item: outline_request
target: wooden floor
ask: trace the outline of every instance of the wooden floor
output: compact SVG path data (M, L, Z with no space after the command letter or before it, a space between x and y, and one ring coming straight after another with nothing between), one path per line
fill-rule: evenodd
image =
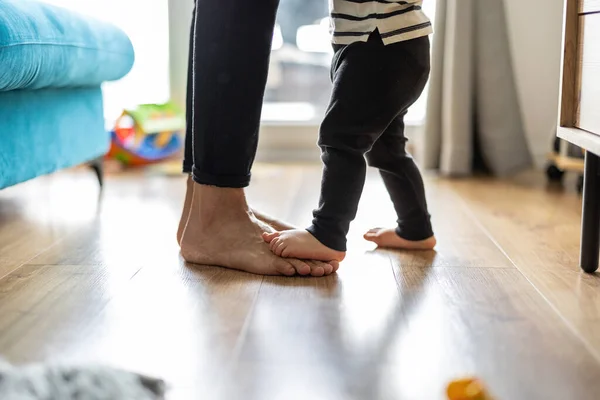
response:
M184 178L146 175L120 175L109 178L101 198L91 172L77 171L42 178L0 192L0 354L16 363L47 361L101 362L165 378L171 385L170 399L406 399L415 400L442 399L446 382L458 376L475 374L486 381L498 400L600 399L600 277L581 273L578 268L580 200L573 190L548 190L541 175L531 174L507 182L482 179L451 181L430 177L427 183L429 200L439 244L436 252L406 253L377 250L360 238L363 231L372 226L393 225L394 213L377 175L370 174L358 215L350 233L349 256L337 275L326 278L264 278L213 267L185 266L179 255L174 235L183 197ZM258 165L249 197L255 206L297 224L306 225L318 196L319 168Z

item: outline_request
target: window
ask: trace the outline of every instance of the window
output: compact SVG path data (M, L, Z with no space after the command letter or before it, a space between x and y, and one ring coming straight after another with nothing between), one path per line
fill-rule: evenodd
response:
M330 41L328 14L328 0L281 0L273 43L270 70L262 116L263 123L306 124L318 124L323 116L329 100L331 85L329 75L332 53ZM408 123L418 124L425 118L427 87L423 95L410 109L406 119ZM436 0L425 0L423 7L428 16L433 20L435 16L435 8Z
M329 100L331 86L329 72L332 54L329 35L328 0L281 0L274 37L270 70L262 116L263 124L317 125L321 121ZM169 37L168 0L44 0L43 1L68 8L114 24L124 30L132 41L136 54L136 62L130 74L118 82L109 82L104 85L105 111L107 122L110 126L123 109L145 103L159 103L167 101L170 95L169 80ZM407 117L409 123L419 123L425 116L426 93L412 106ZM424 9L430 18L434 18L436 0L424 0ZM189 1L191 10L192 0L176 0ZM192 15L185 17L186 22Z
M161 103L169 100L169 51L168 4L166 0L42 0L45 2L60 6L112 23L125 31L132 41L136 55L136 60L132 70L127 76L120 81L105 83L103 88L105 108L105 116L109 127L113 124L124 108L134 107L139 104L148 103Z

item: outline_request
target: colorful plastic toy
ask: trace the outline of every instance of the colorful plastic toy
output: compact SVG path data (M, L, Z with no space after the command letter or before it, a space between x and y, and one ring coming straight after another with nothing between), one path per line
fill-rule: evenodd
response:
M465 378L463 379L455 380L448 385L447 390L447 396L448 400L493 400L487 392L483 383L478 378Z
M183 113L172 103L152 104L141 105L134 110L125 110L116 123L115 129L111 133L111 147L106 157L116 159L128 166L138 166L152 164L166 159L177 153L183 146L182 134L185 129L185 118Z

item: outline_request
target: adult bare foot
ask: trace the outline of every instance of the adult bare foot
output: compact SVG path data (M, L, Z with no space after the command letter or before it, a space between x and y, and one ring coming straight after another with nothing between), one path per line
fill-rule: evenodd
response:
M321 276L331 274L338 266L335 262L314 264L295 259L283 259L274 255L262 238L264 227L253 215L249 209L242 189L220 188L193 183L189 216L181 240L181 253L184 259L190 263L219 266L264 275L282 275L291 276L296 274Z
M256 218L269 225L276 231L284 231L289 230L296 229L296 227L284 221L278 219L265 213L259 211L254 208L251 208L252 212Z
M186 193L182 213L177 232L177 243L181 246L181 240L188 218L191 205L193 189L193 180L189 174L186 183ZM283 231L297 228L296 227L267 214L251 208L252 212L257 219L268 225L277 231Z
M181 239L183 235L189 215L193 194L193 180L189 174L186 183L186 191L183 209L182 213L177 232L177 243L181 245Z
M320 242L311 234L308 231L295 229L281 232L264 233L263 238L270 246L271 251L275 254L282 257L292 257L296 258L327 261L331 260L342 261L345 257L345 252L336 251L326 246Z
M419 241L410 241L402 238L396 233L395 229L374 228L365 233L364 238L368 241L374 242L380 247L408 250L432 250L435 246L437 242L435 236L433 236L427 239Z

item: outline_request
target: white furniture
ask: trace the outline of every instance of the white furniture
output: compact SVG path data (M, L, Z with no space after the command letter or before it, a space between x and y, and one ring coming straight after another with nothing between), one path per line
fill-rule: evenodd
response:
M563 42L563 59L561 77L560 115L557 129L559 137L586 150L584 177L581 249L580 264L583 270L589 273L595 272L598 268L600 245L600 80L600 0L565 0L565 8Z

